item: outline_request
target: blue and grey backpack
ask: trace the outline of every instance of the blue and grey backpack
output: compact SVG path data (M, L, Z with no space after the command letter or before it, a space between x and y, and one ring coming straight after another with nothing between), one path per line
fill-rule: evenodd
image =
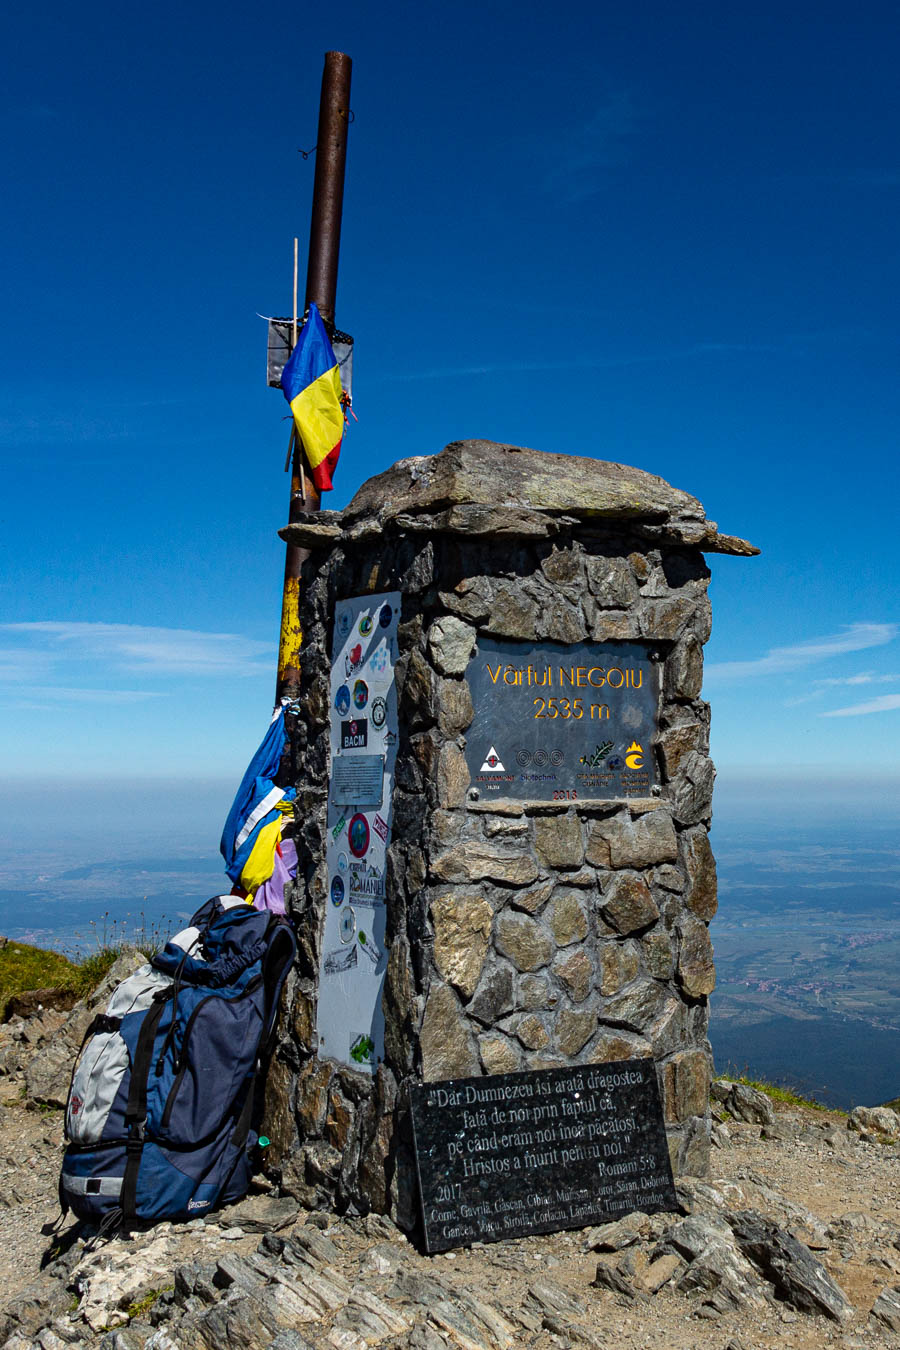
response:
M66 1148L60 1181L60 1205L87 1221L124 1222L197 1217L244 1194L251 1176L257 1074L271 1040L281 989L295 954L295 940L288 922L230 897L217 897L202 905L186 928L115 990L105 1012L95 1017L87 1032L73 1072L65 1116Z

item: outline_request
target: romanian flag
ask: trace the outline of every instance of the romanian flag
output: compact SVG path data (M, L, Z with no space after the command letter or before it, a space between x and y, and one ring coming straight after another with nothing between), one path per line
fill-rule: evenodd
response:
M344 428L344 419L340 373L331 343L315 303L310 303L308 316L294 349L282 372L281 386L293 412L294 422L312 472L312 478L319 492L332 490L332 475L339 457Z

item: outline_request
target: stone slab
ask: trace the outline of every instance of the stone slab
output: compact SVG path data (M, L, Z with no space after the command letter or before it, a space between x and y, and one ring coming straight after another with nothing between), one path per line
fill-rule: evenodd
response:
M654 1062L641 1060L441 1081L411 1087L412 1114L426 1250L434 1253L459 1246L606 1223L638 1208L645 1213L677 1209Z

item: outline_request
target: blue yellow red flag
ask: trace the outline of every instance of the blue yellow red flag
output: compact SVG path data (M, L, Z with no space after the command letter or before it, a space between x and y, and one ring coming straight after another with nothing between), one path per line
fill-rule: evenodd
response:
M283 706L279 706L274 714L266 735L247 768L236 795L224 827L220 847L230 879L251 892L271 875L274 865L275 848L279 840L284 808L279 804L290 802L296 795L295 789L278 787L274 781L280 764L286 740Z
M308 315L295 347L282 372L281 386L292 411L297 432L303 445L315 485L320 492L333 489L332 476L339 457L345 422L342 401L342 388L338 364L325 327L315 303L311 303Z

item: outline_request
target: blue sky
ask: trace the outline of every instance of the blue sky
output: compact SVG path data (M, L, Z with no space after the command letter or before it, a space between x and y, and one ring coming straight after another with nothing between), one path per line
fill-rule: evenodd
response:
M314 163L296 152L314 144L323 52L339 47L355 59L337 320L356 337L353 423L328 506L342 507L366 476L469 435L636 464L701 497L711 518L762 547L760 559L712 558L714 633L706 654L716 759L722 773L887 775L895 770L900 722L900 624L895 536L900 168L896 88L900 19L896 6L515 4L391 5L294 6L289 19L241 5L67 6L7 12L1 37L9 59L0 104L4 181L11 185L1 229L7 299L0 341L0 446L4 461L0 590L0 719L6 775L34 779L239 778L270 716L287 500L285 403L264 381L265 314L289 310L293 234L305 249Z

